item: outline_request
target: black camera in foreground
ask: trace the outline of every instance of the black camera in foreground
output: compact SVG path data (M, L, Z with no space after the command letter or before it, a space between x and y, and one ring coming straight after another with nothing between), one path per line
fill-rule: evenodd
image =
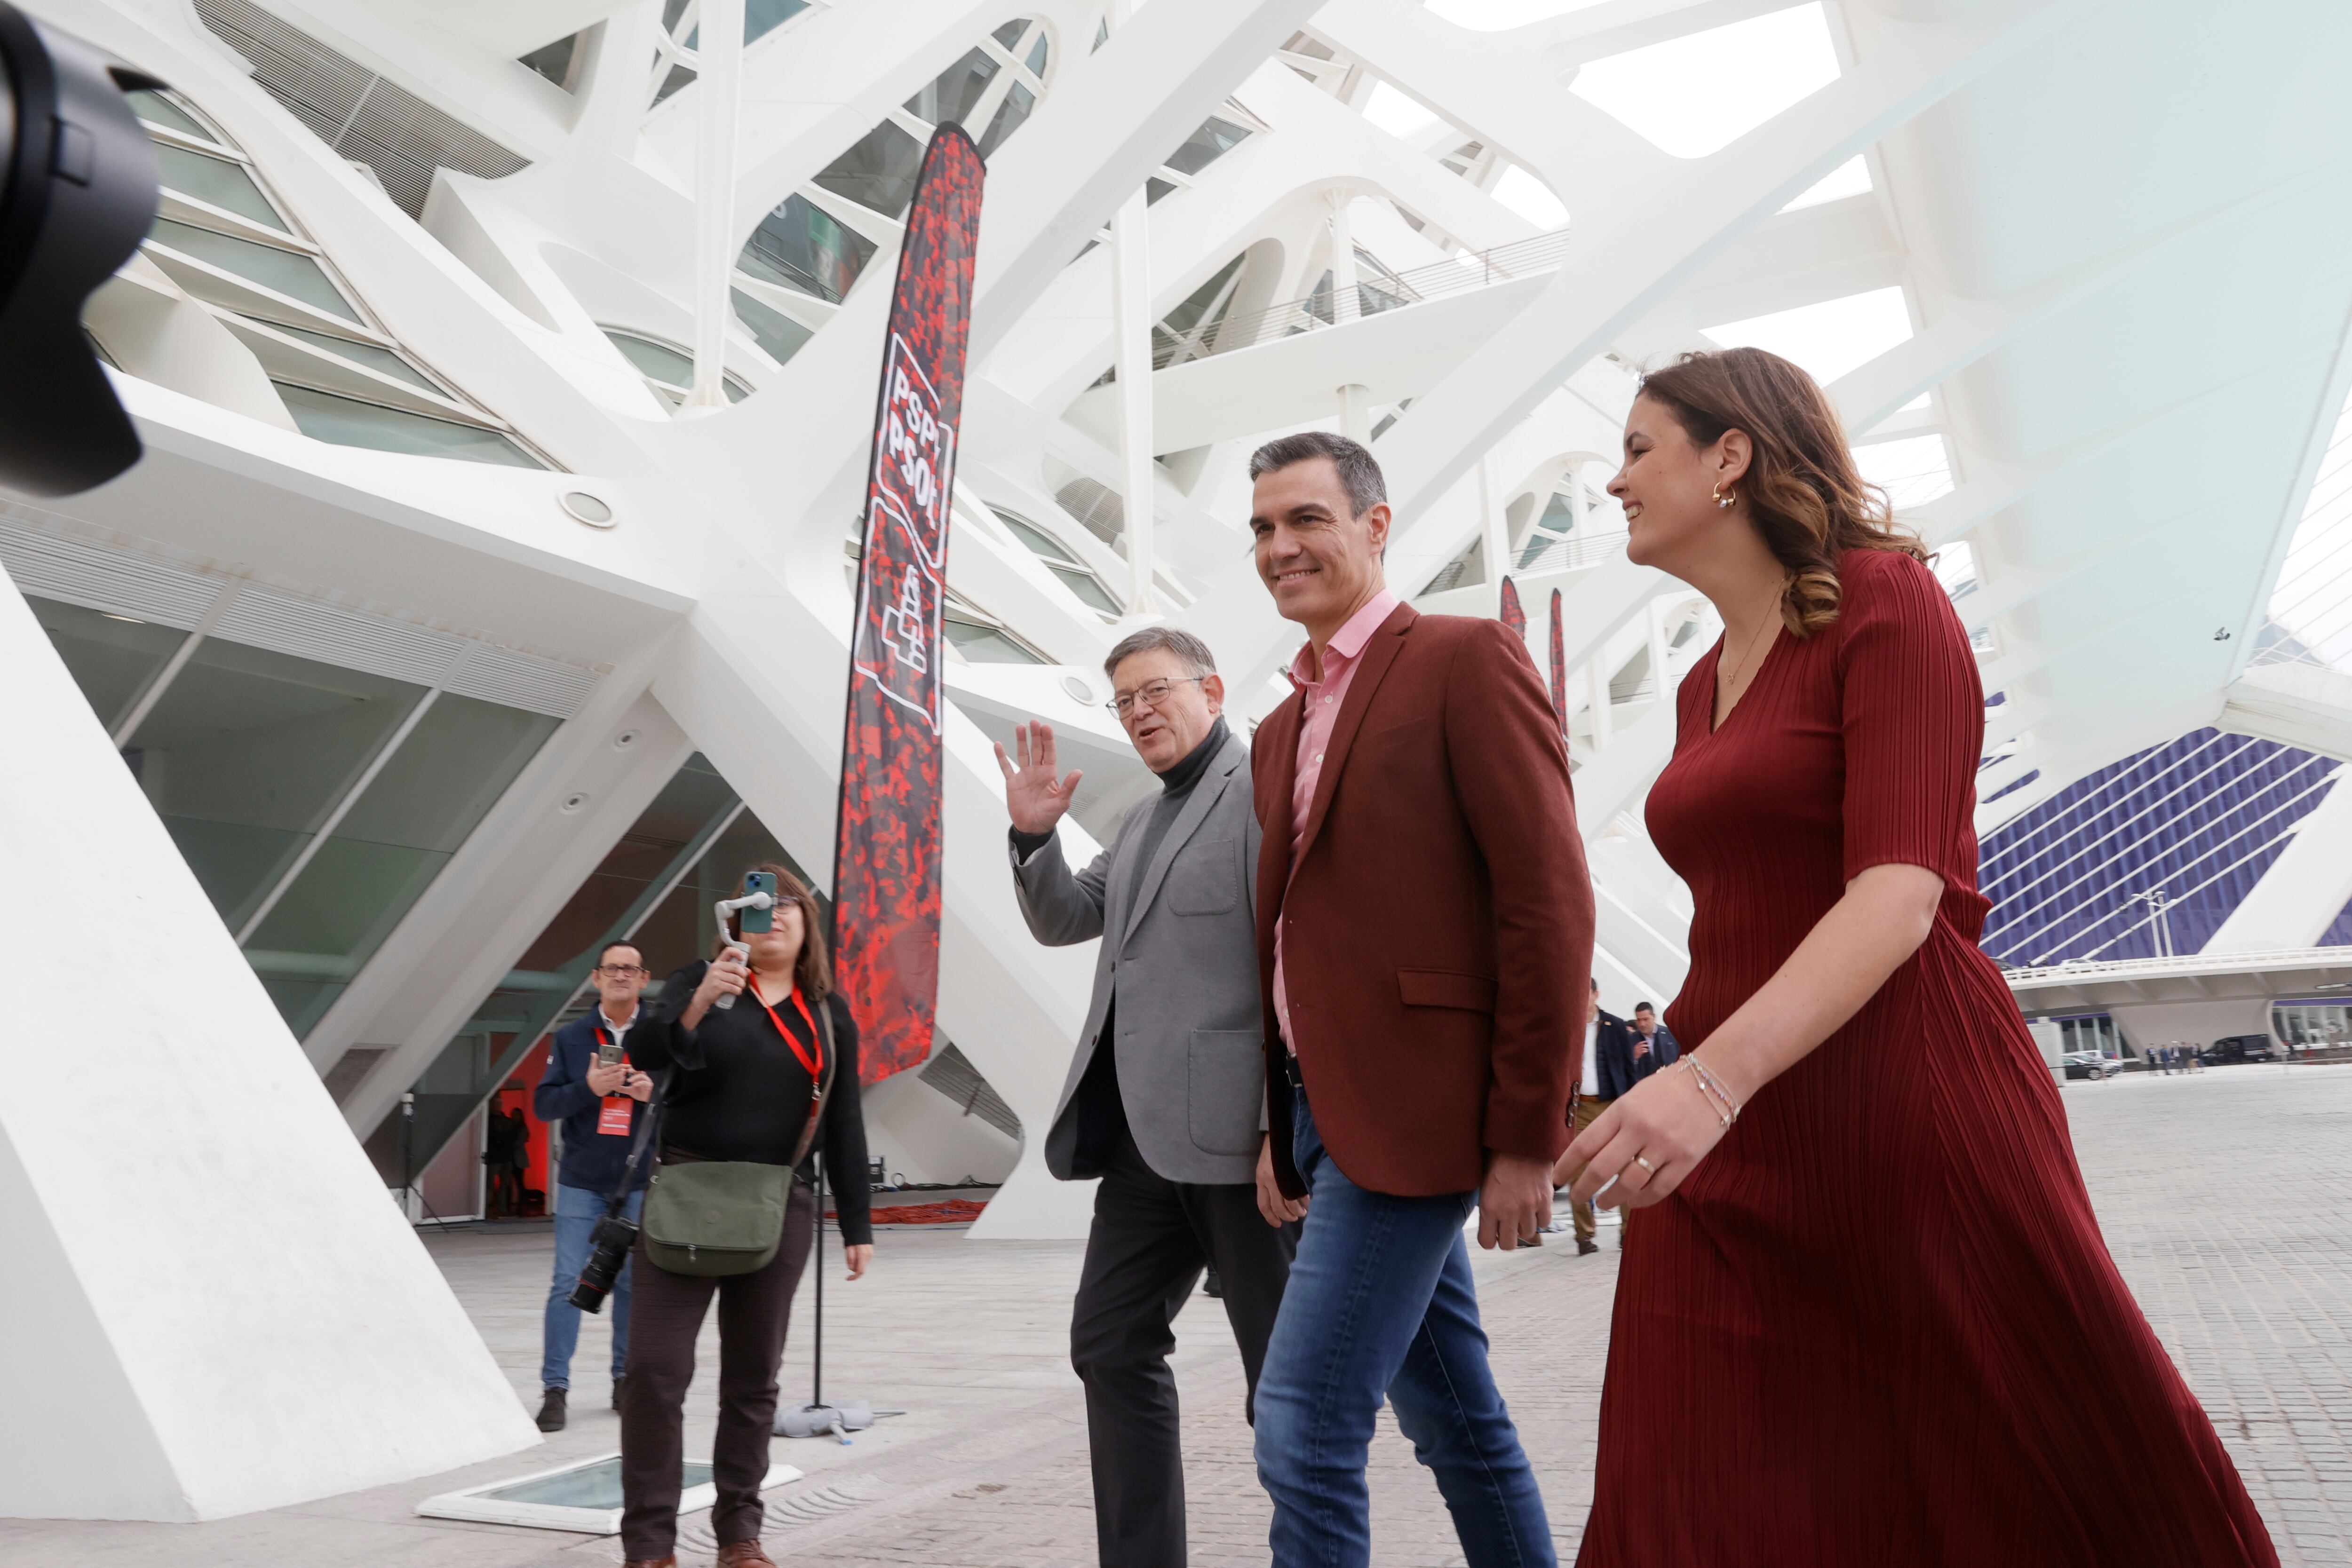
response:
M638 1226L621 1214L608 1214L601 1218L592 1237L592 1250L568 1299L572 1306L591 1313L600 1312L627 1260L638 1232Z

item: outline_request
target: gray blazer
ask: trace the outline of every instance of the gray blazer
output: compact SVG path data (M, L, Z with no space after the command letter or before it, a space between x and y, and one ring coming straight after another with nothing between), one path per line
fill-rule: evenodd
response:
M1047 945L1070 945L1102 936L1090 1008L1045 1146L1048 1167L1057 1178L1071 1179L1077 1142L1076 1096L1116 997L1116 1066L1134 1141L1150 1168L1171 1182L1233 1185L1254 1181L1263 1133L1264 1038L1255 929L1255 876L1259 841L1246 741L1234 736L1210 763L1147 867L1136 864L1137 836L1157 798L1130 808L1111 847L1082 872L1071 872L1055 836L1023 864L1014 852L1013 871L1020 904L1033 935ZM1140 877L1125 932L1105 935L1106 910L1128 906L1127 888Z

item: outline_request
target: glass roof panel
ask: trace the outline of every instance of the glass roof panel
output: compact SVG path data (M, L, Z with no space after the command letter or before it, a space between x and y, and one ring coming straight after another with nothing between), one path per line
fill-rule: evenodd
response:
M150 239L179 253L210 264L301 302L356 322L362 319L317 261L307 256L159 216L151 229Z
M140 89L125 94L140 119L152 125L159 126L202 141L217 142L218 139L192 116L161 94L151 90Z
M541 468L546 466L497 432L390 408L284 382L273 382L302 434L321 441L374 450L465 460L514 467Z
M974 48L933 81L906 101L905 109L934 126L950 121L966 125L989 84L1002 68L996 59L982 48Z
M894 220L901 218L909 208L925 146L893 120L885 120L814 177L815 185Z
M1166 161L1167 166L1187 175L1195 175L1244 141L1250 133L1247 128L1212 115Z
M155 147L163 187L285 233L289 227L243 164L158 142Z

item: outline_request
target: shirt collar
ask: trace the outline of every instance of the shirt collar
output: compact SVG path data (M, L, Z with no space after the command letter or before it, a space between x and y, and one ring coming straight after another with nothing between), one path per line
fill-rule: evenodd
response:
M642 1000L633 1007L628 1019L618 1024L614 1023L605 1012L601 1001L592 1009L592 1017L596 1026L609 1030L623 1031L634 1027L642 1011Z
M1357 659L1366 643L1402 601L1391 589L1384 588L1359 609L1326 645L1323 675L1326 680L1333 674L1328 667L1328 656L1335 653L1344 662ZM1296 654L1290 673L1295 683L1300 685L1317 684L1312 678L1315 663L1311 640Z

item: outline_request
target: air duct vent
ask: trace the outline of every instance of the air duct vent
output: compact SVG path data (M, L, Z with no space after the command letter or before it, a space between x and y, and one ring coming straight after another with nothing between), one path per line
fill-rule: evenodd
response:
M493 181L527 168L530 162L247 0L193 0L197 13L208 29L251 65L254 78L341 156L372 170L393 200L412 216L421 219L436 169L443 168Z
M957 1103L964 1113L977 1117L1017 1142L1022 1136L1020 1119L973 1065L953 1044L945 1044L917 1074L922 1082Z

